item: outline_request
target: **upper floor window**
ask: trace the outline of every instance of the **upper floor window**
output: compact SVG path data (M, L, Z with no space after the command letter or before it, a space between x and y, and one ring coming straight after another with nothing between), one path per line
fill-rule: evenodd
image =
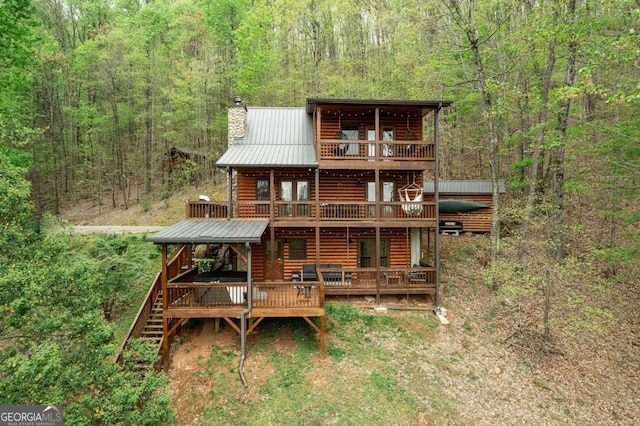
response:
M269 179L256 178L256 200L261 201L266 201L270 200L270 190Z
M308 180L300 180L296 181L284 180L280 184L280 200L291 202L296 201L297 206L295 210L293 209L293 205L287 203L282 205L281 211L281 215L286 216L293 216L295 211L296 216L310 216L310 204L305 202L310 201L310 184Z
M257 178L256 180L255 197L256 201L270 201L270 186L269 179ZM255 210L256 214L263 215L269 215L269 204L264 203L260 203L255 206Z
M360 136L360 131L358 125L350 124L342 124L340 130L341 138L347 140L359 140ZM336 154L339 156L355 156L359 155L359 143L349 143L345 142L340 144L337 148Z

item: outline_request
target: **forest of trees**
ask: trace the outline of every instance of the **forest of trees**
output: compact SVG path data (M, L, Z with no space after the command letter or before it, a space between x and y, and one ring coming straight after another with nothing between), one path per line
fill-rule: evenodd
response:
M30 159L29 178L36 212L58 214L60 208L87 199L123 208L155 196L166 196L185 183L216 182L215 161L226 148L226 110L233 95L240 95L248 106L302 106L307 97L398 99L446 99L455 101L443 117L440 176L446 179L490 178L507 180L517 203L516 221L521 223L525 242L533 219L542 211L549 219L556 259L565 257L565 229L574 222L564 199L578 195L607 230L598 235L598 246L610 248L629 243L619 236L633 222L639 172L638 139L640 8L639 0L322 0L109 1L5 0L0 9L0 47L5 54L0 61L0 140L3 146ZM169 176L166 159L171 146L202 153L208 161L198 164L186 162ZM506 220L504 209L498 209L493 222L492 261L497 261L499 223ZM611 257L633 255L627 250L617 250Z
M509 204L501 205L496 220L519 230L518 258L522 260L539 248L548 251L550 260L579 259L599 262L595 273L608 280L637 280L640 247L640 0L0 0L0 216L3 226L0 239L3 268L0 284L29 286L30 275L18 276L11 265L49 262L69 247L50 241L50 258L34 259L28 248L38 237L29 232L31 215L53 213L84 199L126 208L144 199L165 196L187 182L210 183L217 179L214 163L227 147L227 107L235 94L250 106L303 106L307 97L382 99L447 99L455 102L443 115L441 130L441 179L506 179L510 190ZM172 146L207 154L207 164L188 164L169 177L165 157ZM505 271L521 275L503 264L491 279L512 280ZM39 357L21 358L26 372L35 372ZM6 312L16 323L3 326L0 334L20 323L20 311ZM71 281L84 274L80 265L66 269ZM500 267L496 227L492 265ZM0 375L13 375L17 369L5 363ZM17 302L3 289L4 307ZM530 235L543 235L543 242L532 243ZM82 362L93 363L99 354L88 355ZM97 308L102 301L92 300L86 303ZM62 353L49 354L65 361Z

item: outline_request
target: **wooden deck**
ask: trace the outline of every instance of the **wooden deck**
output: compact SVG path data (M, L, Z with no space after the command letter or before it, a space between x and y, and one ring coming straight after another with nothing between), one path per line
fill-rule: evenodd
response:
M232 217L251 218L269 218L276 222L290 222L315 224L319 220L325 222L329 227L332 222L340 226L344 226L344 222L353 222L354 224L373 223L377 221L387 223L395 223L399 226L412 226L409 222L416 221L415 226L435 226L435 202L428 202L347 202L331 200L321 200L317 203L313 201L293 201L289 202L277 201L272 203L268 201L233 201L232 206ZM215 218L220 219L227 218L228 207L225 202L190 200L186 204L186 218Z
M248 308L247 292L248 288L247 282L229 283L211 283L173 282L167 285L167 295L169 303L164 316L171 318L240 318L242 312ZM324 315L324 295L321 283L307 283L281 282L264 282L252 284L252 308L247 317L279 317L320 316Z

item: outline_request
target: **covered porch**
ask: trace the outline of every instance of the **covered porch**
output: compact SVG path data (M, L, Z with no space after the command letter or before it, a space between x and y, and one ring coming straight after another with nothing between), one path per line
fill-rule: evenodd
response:
M324 354L325 316L323 283L305 287L289 282L255 282L252 274L253 246L260 244L262 237L269 224L268 219L200 219L181 221L149 237L148 241L162 245L162 270L158 282L160 289L153 294L160 295L162 303L162 356L165 369L168 368L171 340L180 325L188 318L222 318L240 334L242 356L244 360L246 348L246 337L265 317L302 317L320 334L320 354ZM220 270L200 272L193 258L193 245L226 245L232 249L237 259L234 270ZM314 317L319 317L319 325L310 319Z

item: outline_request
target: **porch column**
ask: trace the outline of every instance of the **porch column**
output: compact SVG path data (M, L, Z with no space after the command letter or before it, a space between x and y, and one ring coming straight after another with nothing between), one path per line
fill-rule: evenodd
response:
M382 146L379 142L380 137L380 108L376 106L375 111L375 145L376 161L377 161L381 160Z
M270 240L270 247L269 251L270 261L270 277L267 278L272 281L276 280L275 279L275 228L274 224L276 203L275 205L275 174L274 169L270 169L269 179L270 181L270 197L271 201L270 216L270 227L269 225L270 232L269 236Z
M440 104L437 109L434 110L434 137L435 159L434 186L435 214L435 237L434 241L436 277L435 302L436 310L440 309L440 242L439 219L439 139L439 112L442 106Z
M227 214L227 219L230 219L232 217L233 199L233 169L230 167L227 168L228 176L228 188L227 195L228 199Z
M375 259L376 263L376 304L379 305L381 297L380 293L381 279L382 279L380 265L380 252L381 242L380 233L380 229L379 225L376 225L376 235L375 239L376 243L376 247L374 251L377 259Z

